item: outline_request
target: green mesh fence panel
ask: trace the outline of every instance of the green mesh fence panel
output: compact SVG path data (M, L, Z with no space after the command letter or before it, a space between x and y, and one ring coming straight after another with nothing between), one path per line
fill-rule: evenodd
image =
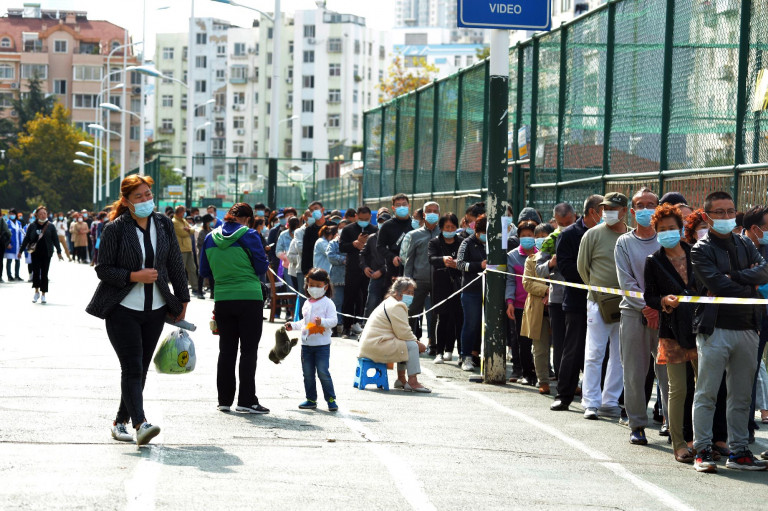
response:
M734 139L736 127L736 110L740 11L737 2L733 2L734 9L721 12L725 2L675 2L673 63L671 89L671 115L668 156L669 168L697 168L732 164L734 160Z
M548 183L556 181L556 170L558 161L558 128L561 32L559 31L540 37L539 42L538 94L538 101L536 106L537 116L537 138L535 159L536 163L536 183Z
M435 184L435 191L445 191L454 190L455 184L457 136L458 90L458 76L453 76L440 83L438 95L440 106L438 114L437 143L437 157L434 180Z
M382 110L375 110L365 114L366 146L364 168L364 197L380 197L381 147L382 119Z
M484 116L485 111L484 107L486 99L485 88L485 66L476 66L464 74L462 88L461 134L459 164L459 189L464 190L477 189L481 187L483 156L483 138L485 121Z
M608 12L604 10L597 14L569 27L569 31L566 52L566 94L562 155L563 168L561 179L565 181L602 175L604 144L606 59L608 22ZM579 186L572 190L582 190L584 187Z
M768 132L768 113L763 109L760 99L755 106L755 93L760 71L768 67L768 16L768 3L752 1L750 29L749 64L747 78L747 99L744 132L745 145L744 149L745 161L751 163L768 162ZM766 71L762 80L768 80L768 71Z
M435 143L434 124L434 102L435 88L434 86L424 89L420 92L419 115L417 122L417 127L419 134L419 147L417 148L419 156L414 193L427 193L431 191L432 183L433 145Z
M661 119L661 105L664 55L665 13L666 2L662 0L625 0L616 4L614 89L613 98L613 122L610 143L610 174L659 171Z
M385 107L384 120L384 145L383 149L384 155L384 162L382 170L382 183L380 192L382 196L389 196L394 194L394 180L395 168L396 146L396 134L397 110L400 106L403 100L396 100Z
M520 127L522 131L520 136L526 136L526 141L520 141L520 145L528 145L528 154L526 158L530 157L531 125L533 73L533 51L532 44L528 43L523 50L523 89L517 92L522 98L520 117ZM529 198L532 194L528 184L535 181L530 174L530 164L521 165L521 171L524 175L524 204L528 202Z
M410 94L402 98L399 107L399 135L398 168L395 186L395 193L403 193L412 194L416 135L416 94Z
M578 216L581 216L585 199L601 190L597 189L600 185L599 183L589 183L564 187L561 191L561 201L570 203L574 208Z

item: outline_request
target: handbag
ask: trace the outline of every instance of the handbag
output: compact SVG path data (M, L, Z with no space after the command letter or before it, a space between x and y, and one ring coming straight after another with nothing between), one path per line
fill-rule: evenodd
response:
M675 337L675 339L682 349L696 349L696 337L693 331L693 327L695 312L695 304L684 302L679 304L672 314L668 314L670 321L670 327ZM654 258L650 259L671 283L677 283L677 280ZM690 295L690 291L678 285L677 294L686 296Z
M623 296L604 293L594 292L595 296L600 313L602 318L605 323L615 323L620 321L621 316L619 307Z
M30 253L34 253L43 239L45 233L47 229L50 224L50 222L45 225L45 226L38 237L39 238L35 241L30 243L28 247L28 252Z

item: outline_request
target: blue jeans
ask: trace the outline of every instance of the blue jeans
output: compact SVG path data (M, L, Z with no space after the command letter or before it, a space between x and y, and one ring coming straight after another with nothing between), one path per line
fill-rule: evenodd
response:
M364 315L367 319L383 300L384 296L387 292L389 287L386 274L378 279L370 279L368 289L368 295Z
M460 351L462 357L472 356L472 352L475 348L481 335L482 307L482 294L474 292L465 292L461 294L461 300L464 320L461 333L461 347Z
M329 369L330 345L316 346L308 346L302 345L301 356L306 399L315 402L317 401L317 391L316 387L315 372L320 380L325 400L335 399L335 393Z
M332 300L336 308L337 313L342 311L342 306L344 298L345 285L334 285L333 290L333 295ZM342 317L339 313L337 316L337 324L342 326Z

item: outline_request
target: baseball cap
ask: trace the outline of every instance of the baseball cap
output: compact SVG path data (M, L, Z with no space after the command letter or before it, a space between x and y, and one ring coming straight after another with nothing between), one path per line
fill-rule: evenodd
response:
M623 207L628 207L628 198L624 195L618 192L610 192L605 195L604 200L599 204L604 206Z

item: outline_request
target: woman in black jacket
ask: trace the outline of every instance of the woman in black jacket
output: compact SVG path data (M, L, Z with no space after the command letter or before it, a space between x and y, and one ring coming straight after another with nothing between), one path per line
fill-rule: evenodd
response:
M98 262L95 269L100 282L86 312L106 320L106 331L121 364L121 401L112 429L112 437L121 441L134 441L127 428L129 418L136 431L137 446L145 445L160 432L160 428L147 422L143 406L143 389L150 362L167 316L176 321L184 319L187 305L190 299L185 267L171 221L168 217L155 212L152 191L153 180L147 176L130 175L121 182L121 197L113 204L109 223L103 228ZM173 285L173 294L168 285Z
M34 213L36 221L28 226L25 236L19 249L18 259L31 244L36 244L34 249L31 253L31 270L34 290L33 303L35 303L40 299L42 304L47 303L46 296L48 289L48 273L51 259L55 247L59 260L63 260L61 252L61 248L55 226L48 219L48 210L43 206L39 206Z
M456 236L459 223L456 214L448 213L441 217L438 224L441 232L437 237L430 240L428 244L428 256L432 269L431 281L432 285L432 301L436 304L446 299L461 287L462 272L457 269L458 250L461 242ZM434 360L435 364L441 364L445 361L451 361L455 343L460 339L463 322L463 315L460 297L457 295L436 309L436 356Z
M690 256L691 246L680 241L683 219L679 207L666 203L657 208L651 222L657 233L662 248L647 258L644 274L645 278L644 300L648 306L660 312L659 333L659 359L665 359L669 376L669 387L668 426L672 441L675 460L684 463L692 463L695 458L687 443L692 441L692 411L694 380L697 367L696 337L692 330L693 304L679 302L678 295L698 295Z
M457 256L457 267L462 273L462 287L474 282L461 293L461 302L463 310L463 324L461 334L461 368L465 371L472 371L476 367L472 357L479 357L479 351L481 332L483 290L482 279L475 280L485 269L487 264L486 245L487 218L483 214L475 221L474 234L468 237L461 243Z

